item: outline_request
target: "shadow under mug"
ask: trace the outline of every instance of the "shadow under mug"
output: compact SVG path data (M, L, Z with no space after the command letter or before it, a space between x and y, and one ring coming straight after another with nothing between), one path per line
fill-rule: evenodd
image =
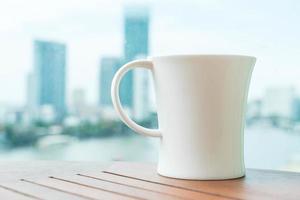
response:
M136 132L143 135L157 137L161 139L159 154L158 173L164 176L183 179L205 180L238 178L245 175L244 156L244 117L246 108L249 85L256 58L248 56L232 55L175 55L173 56L166 56L154 57L149 60L138 60L128 63L121 67L115 75L112 84L111 91L112 101L115 109L123 122ZM135 68L145 68L152 71L155 86L159 129L148 129L137 124L125 113L120 102L119 93L119 85L122 78L128 71Z

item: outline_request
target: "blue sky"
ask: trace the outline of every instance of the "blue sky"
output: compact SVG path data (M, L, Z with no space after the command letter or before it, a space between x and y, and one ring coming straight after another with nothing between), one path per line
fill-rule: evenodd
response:
M215 0L199 1L188 0L184 1L174 1L168 0L162 1L156 0L142 3L149 5L151 12L150 39L150 55L178 54L183 53L244 54L256 56L258 60L252 78L249 97L253 99L262 96L266 87L282 87L293 86L300 89L300 30L299 23L300 3L294 0L278 1L261 1L257 0L247 1L219 1ZM0 2L0 81L0 104L7 103L20 105L26 102L26 77L32 68L32 43L34 39L56 40L67 44L68 50L67 80L68 100L72 91L77 88L82 88L86 90L89 103L97 103L99 62L102 56L111 55L120 56L123 52L123 6L129 4L135 4L141 1L124 1L120 0L108 1L90 0L82 1L60 0L45 1L31 0L8 0Z

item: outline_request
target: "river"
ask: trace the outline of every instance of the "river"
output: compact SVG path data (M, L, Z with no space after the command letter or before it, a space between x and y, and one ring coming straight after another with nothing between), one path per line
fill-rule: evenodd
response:
M84 161L106 161L117 160L140 161L157 161L159 141L155 138L148 138L136 135L126 137L118 137L83 140L77 140L66 144L56 145L52 145L45 147L26 147L7 150L3 149L0 152L0 160L61 160ZM246 167L252 168L273 169L279 170L278 169L294 171L300 171L300 133L288 133L278 129L272 129L252 128L245 131L245 159Z

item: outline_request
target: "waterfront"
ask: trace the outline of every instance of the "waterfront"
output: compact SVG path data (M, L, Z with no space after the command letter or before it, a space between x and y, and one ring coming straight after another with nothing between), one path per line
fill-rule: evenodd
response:
M153 162L157 161L158 155L159 140L155 138L148 138L137 135L131 135L124 137L118 136L112 137L100 138L81 140L73 140L69 142L59 144L47 145L9 149L1 149L0 156L0 161L7 160L63 160L86 161L106 161L117 160L140 161L149 161ZM252 128L245 131L245 158L246 166L250 168L275 169L296 171L300 171L300 133L286 132L279 129L264 128Z

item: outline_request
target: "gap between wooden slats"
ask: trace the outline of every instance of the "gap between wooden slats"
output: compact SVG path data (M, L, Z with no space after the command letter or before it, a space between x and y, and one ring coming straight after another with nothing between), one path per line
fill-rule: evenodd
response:
M65 190L49 186L42 184L37 183L37 182L25 179L21 179L21 181L25 183L30 185L30 187L26 187L30 189L31 191L31 193L36 193L44 199L62 199L83 200L98 200L82 195L78 194L74 192L66 191ZM36 188L36 189L32 191L32 188Z
M186 190L180 188L172 187L155 183L148 182L143 180L139 180L132 178L105 173L95 173L92 175L82 174L78 174L78 176L80 176L96 180L109 182L122 185L139 189L147 191L157 192L158 193L168 195L179 198L192 200L207 199L212 200L231 199L233 198L229 198L221 197L214 195L209 194L205 194L198 192Z
M0 186L0 195L1 199L6 200L43 200L40 198L27 193L22 192L13 188L1 185Z
M53 189L53 188L46 187L42 185L36 184L30 181L23 179L16 181L13 183L5 184L7 185L3 186L17 193L22 194L33 199L41 199L45 200L50 199L48 200L58 199L62 199L83 200L87 200L87 199L91 200L91 198L82 198L79 196L75 194L71 194L64 191L54 190ZM1 198L1 194L0 192L0 196Z
M112 175L121 176L138 180L179 188L187 190L202 192L208 194L213 194L228 198L239 199L282 199L290 199L300 200L300 190L297 188L300 183L300 175L297 173L291 173L275 171L257 170L247 170L246 177L244 178L227 180L213 181L205 181L183 180L171 178L168 178L158 175L156 171L156 165L147 163L116 162L104 172Z
M57 180L69 182L75 184L81 185L87 187L97 189L113 192L117 194L139 199L158 200L181 200L184 198L177 197L173 195L164 194L153 191L146 190L138 188L127 186L129 185L120 184L107 181L99 180L92 179L81 176L61 176L59 177L53 177L53 179L57 179Z
M237 196L234 193L226 191L226 181L202 181L184 180L164 177L157 174L156 169L156 165L147 163L134 163L120 162L116 162L112 165L106 170L103 171L103 173L134 179L147 182L171 187L185 190L197 192L205 194L218 196L223 198L240 199L244 199L243 197ZM236 180L230 180L230 182L227 181L229 185ZM224 190L224 184L225 182L225 193ZM237 189L235 192L239 192ZM221 182L221 187L219 186Z
M100 188L95 188L86 186L82 184L73 183L69 181L65 180L60 180L54 177L50 177L48 178L42 179L30 180L26 179L26 181L31 182L31 184L41 185L41 186L45 187L71 194L77 195L81 197L96 200L121 200L119 199L126 200L139 200L138 198L130 197L125 195L119 194L113 191L108 191L104 189Z

